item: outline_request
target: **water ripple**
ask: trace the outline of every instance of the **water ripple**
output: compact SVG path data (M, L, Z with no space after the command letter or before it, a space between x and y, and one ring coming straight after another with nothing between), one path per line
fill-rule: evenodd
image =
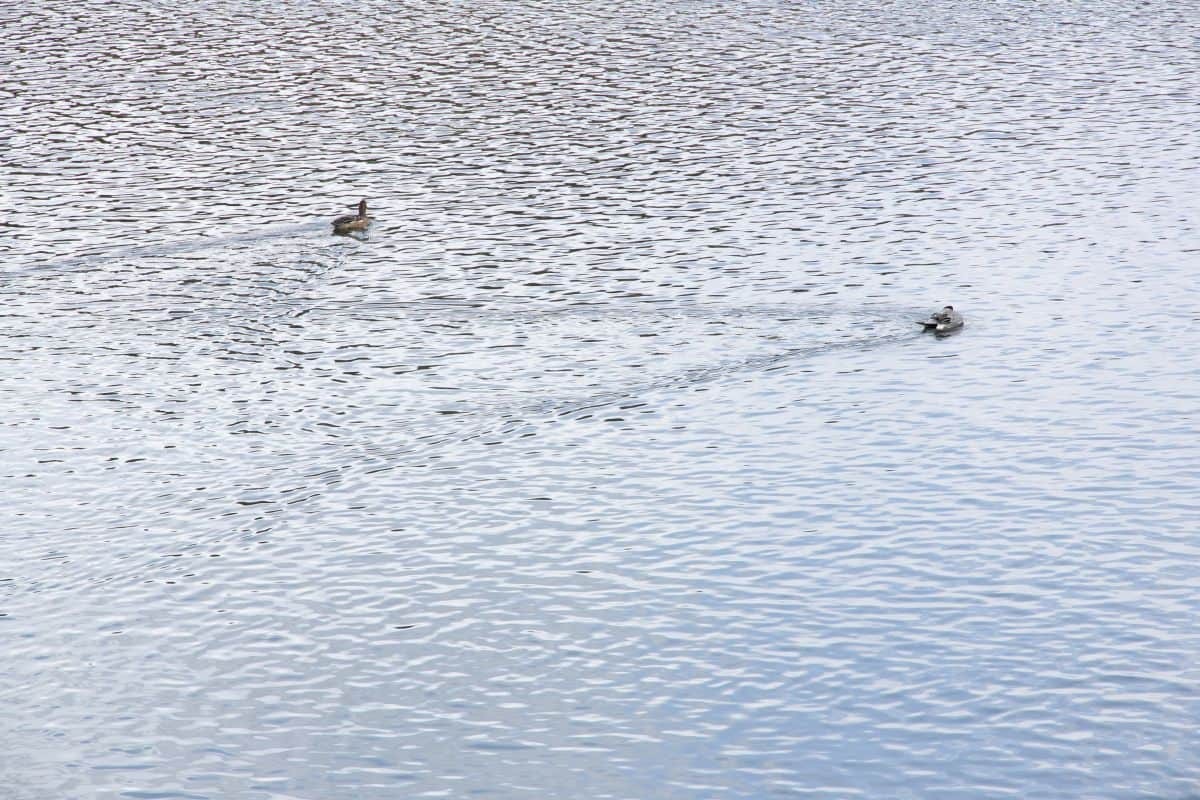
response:
M1195 240L1200 208L1194 188L1200 114L1195 16L1185 3L1044 3L1011 8L973 0L692 3L276 3L269 14L240 0L126 5L86 1L2 7L0 308L0 469L7 497L0 521L0 733L4 797L328 799L489 795L508 798L1185 797L1196 793L1197 514ZM376 221L366 237L330 237L327 221L366 196ZM912 323L948 301L968 317L962 334L936 339Z

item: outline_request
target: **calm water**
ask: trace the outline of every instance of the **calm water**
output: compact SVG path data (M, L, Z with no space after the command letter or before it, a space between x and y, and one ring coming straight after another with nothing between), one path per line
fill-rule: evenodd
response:
M109 799L372 800L387 798L1193 798L1200 795L1200 476L1197 270L1200 260L1200 27L1195 3L588 0L438 3L52 2L0 5L0 226L0 787L5 800ZM377 221L365 240L329 236L328 220L366 196ZM966 313L967 329L940 340L912 321L949 301Z

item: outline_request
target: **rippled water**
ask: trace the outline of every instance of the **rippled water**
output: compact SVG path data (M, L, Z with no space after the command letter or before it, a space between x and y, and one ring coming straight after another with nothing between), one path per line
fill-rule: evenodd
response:
M252 3L236 0L129 3L1 4L0 431L0 793L6 798L364 799L406 797L601 798L1185 798L1200 795L1200 542L1196 273L1200 258L1200 28L1192 2L772 2ZM377 221L364 239L329 237L328 220L366 196ZM966 330L938 340L912 322L947 301L966 313Z

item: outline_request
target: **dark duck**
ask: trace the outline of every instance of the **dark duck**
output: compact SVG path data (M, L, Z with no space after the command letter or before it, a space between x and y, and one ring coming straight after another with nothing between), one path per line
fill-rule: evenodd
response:
M939 333L949 332L961 328L964 324L963 316L950 305L946 305L939 311L931 313L928 319L918 322L927 330L932 330Z

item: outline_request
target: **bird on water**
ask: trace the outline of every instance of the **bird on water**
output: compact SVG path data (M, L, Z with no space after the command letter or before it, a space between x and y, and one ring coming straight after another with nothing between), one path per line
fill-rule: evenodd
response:
M356 215L345 215L337 218L332 221L333 231L336 234L342 234L361 231L365 231L370 223L370 219L367 215L367 204L364 198L358 203Z
M918 322L927 330L933 330L938 333L947 332L961 328L964 324L963 316L950 305L946 305L939 311L933 312L928 319Z

